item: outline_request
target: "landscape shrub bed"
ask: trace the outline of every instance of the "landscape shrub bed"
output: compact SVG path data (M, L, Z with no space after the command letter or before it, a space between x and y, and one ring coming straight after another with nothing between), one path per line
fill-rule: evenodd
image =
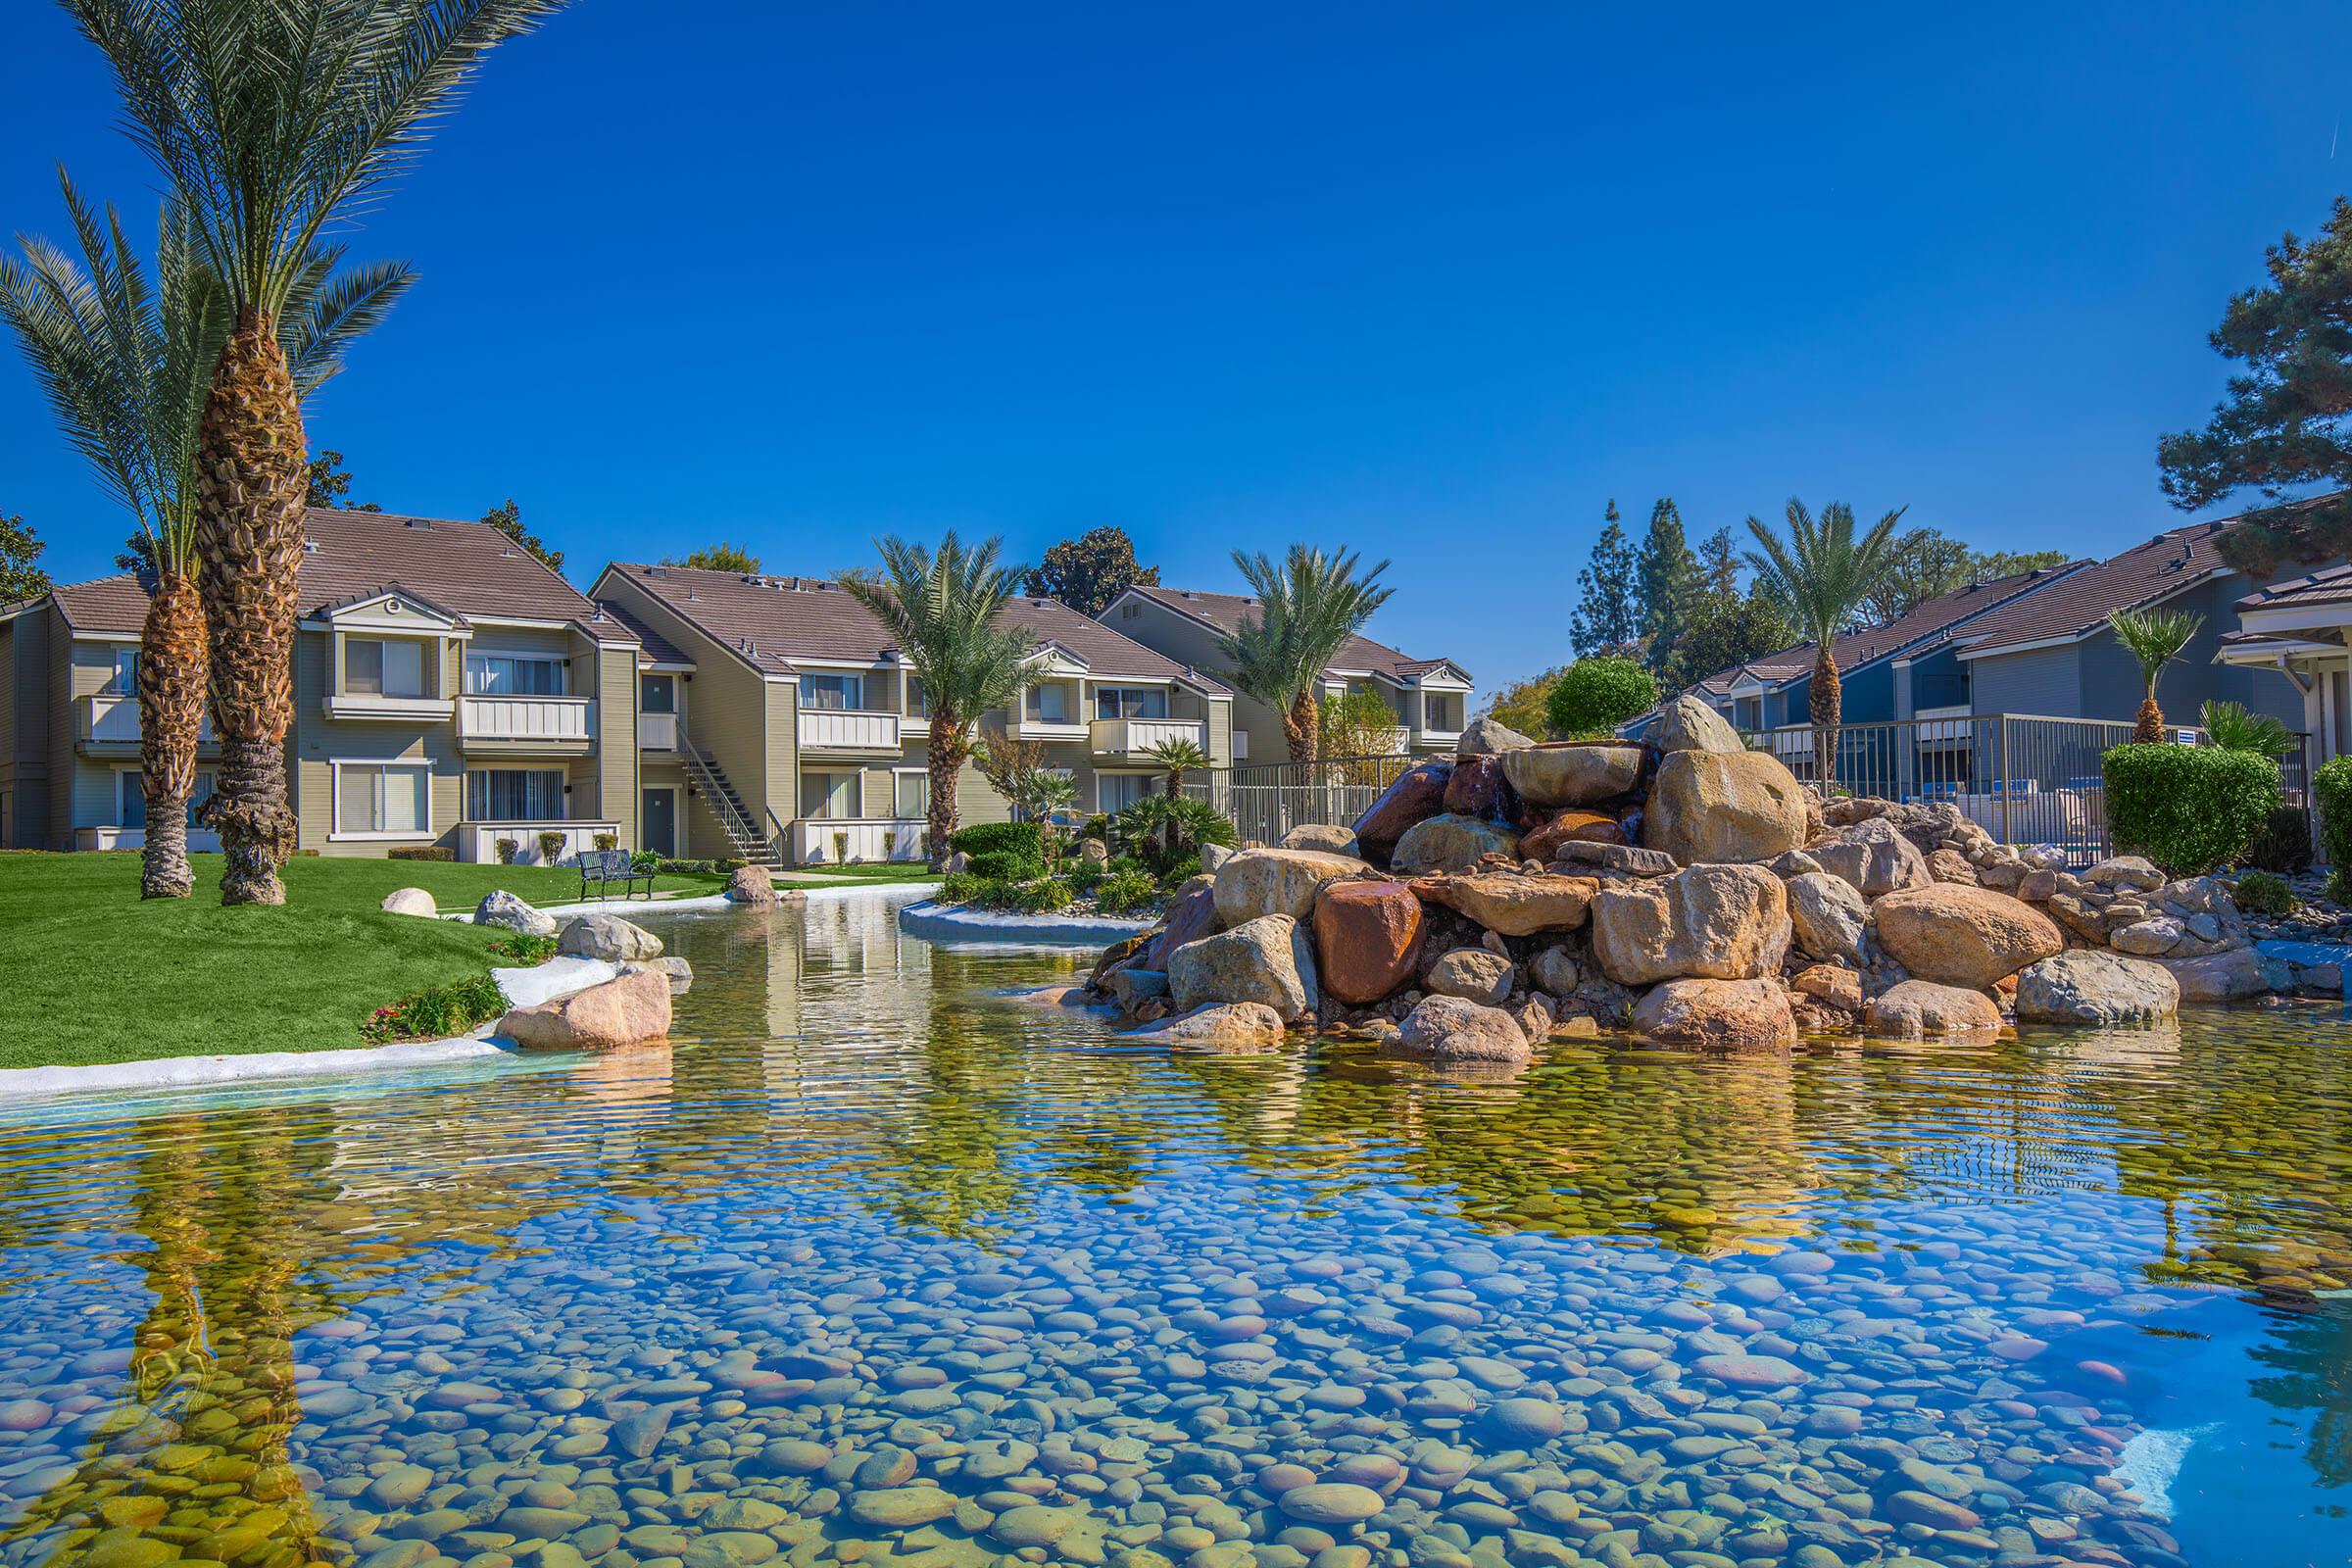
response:
M492 977L486 972L445 985L423 989L386 1006L377 1008L361 1026L362 1038L371 1046L409 1040L440 1039L460 1035L506 1012L508 1004Z
M387 859L435 862L455 862L457 856L454 848L443 846L396 846L387 851Z
M2254 753L2221 748L2159 743L2122 745L2103 754L2102 770L2110 834L2118 852L2142 855L2175 876L2196 876L2239 859L2281 803L2279 770L2274 760Z

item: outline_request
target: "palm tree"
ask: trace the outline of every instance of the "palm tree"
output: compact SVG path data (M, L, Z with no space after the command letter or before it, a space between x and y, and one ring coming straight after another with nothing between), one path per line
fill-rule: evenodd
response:
M2123 610L2109 612L2107 622L2116 637L2140 664L2146 691L2136 714L2133 743L2152 744L2164 742L2165 720L2157 699L2159 681L2165 665L2174 661L2201 627L2203 617L2180 611L2151 609L2142 611Z
M291 716L291 660L306 484L306 438L299 392L281 345L280 327L329 224L349 217L416 153L430 118L448 109L488 50L561 9L559 0L63 0L72 17L112 65L130 129L185 207L196 248L220 282L228 330L210 377L196 434L194 528L221 766L209 815L224 841L223 903L283 903L277 869L295 846L295 820L287 803L284 741Z
M1144 749L1144 754L1164 769L1163 794L1170 800L1179 798L1186 772L1209 767L1211 759L1196 742L1182 736L1169 736Z
M110 495L134 516L142 582L149 595L136 667L146 821L141 897L187 897L193 889L186 850L186 816L206 698L206 628L197 580L194 467L196 431L208 381L229 332L222 290L197 251L185 207L168 200L161 215L153 288L110 206L102 221L62 172L61 183L81 255L80 262L47 241L24 239L23 264L0 257L0 318L13 328L70 441L92 465ZM298 396L306 397L338 371L349 344L379 321L414 276L403 264L384 264L337 274L338 250L314 251L280 318L280 342Z
M1320 716L1316 691L1326 667L1388 598L1392 590L1375 585L1388 564L1385 560L1358 576L1355 553L1326 554L1322 550L1295 543L1280 565L1261 553L1253 557L1234 552L1235 564L1257 593L1261 612L1218 639L1218 648L1230 665L1226 677L1240 690L1279 712L1293 762L1311 763L1318 756Z
M1892 537L1905 509L1891 510L1858 538L1852 508L1841 502L1828 504L1817 521L1793 496L1787 505L1788 537L1785 541L1752 515L1746 523L1759 548L1744 559L1791 611L1793 618L1815 647L1809 706L1817 769L1825 786L1835 775L1838 731L1841 720L1841 690L1833 646L1859 610L1900 562Z
M962 766L972 754L970 727L985 711L1011 704L1024 683L1032 639L1025 629L998 625L1001 612L1015 592L1015 573L997 564L1002 541L992 538L968 550L951 530L935 556L920 546L892 537L876 541L884 564L879 572L846 573L842 586L880 620L894 640L900 658L921 681L930 710L928 746L930 864L936 870L949 853L948 839L956 826L956 785Z
M1048 769L1036 774L1031 785L1032 803L1037 810L1046 876L1055 876L1058 849L1055 814L1070 808L1077 797L1076 780L1067 772Z

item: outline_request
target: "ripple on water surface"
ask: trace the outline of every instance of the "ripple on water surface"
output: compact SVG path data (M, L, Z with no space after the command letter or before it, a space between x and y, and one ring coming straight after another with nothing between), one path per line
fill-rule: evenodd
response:
M1514 1076L1455 1079L1347 1048L1197 1057L1109 1047L1099 1019L995 995L1069 974L1075 957L939 950L898 936L881 899L662 922L698 973L675 1048L377 1084L294 1086L9 1115L0 1137L0 1563L727 1568L763 1562L1079 1562L1196 1568L1522 1565L2338 1563L2352 1551L2352 1339L2345 1311L2352 1082L2333 1017L2210 1014L2161 1034L2042 1036L1987 1049L1712 1061L1614 1047L1560 1049Z

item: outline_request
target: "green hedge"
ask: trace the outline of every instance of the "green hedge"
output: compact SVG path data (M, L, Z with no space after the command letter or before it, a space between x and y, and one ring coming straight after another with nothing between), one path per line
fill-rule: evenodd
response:
M2198 876L2239 858L2280 804L2279 770L2273 759L2247 752L2172 744L2128 744L2104 753L2102 763L2109 833L2118 852L2142 855L2175 876Z
M2314 775L2314 794L2319 812L2319 834L2328 858L2340 876L2352 865L2352 756L2339 756L2321 766Z
M977 823L960 829L950 836L950 849L975 857L995 853L1012 855L1023 864L1043 867L1043 842L1040 824L1033 822Z
M984 879L1018 880L1043 874L1043 862L1041 858L1025 858L1010 851L991 850L970 855L968 868L970 873Z
M438 862L455 862L456 853L454 848L443 846L402 846L387 850L387 859Z

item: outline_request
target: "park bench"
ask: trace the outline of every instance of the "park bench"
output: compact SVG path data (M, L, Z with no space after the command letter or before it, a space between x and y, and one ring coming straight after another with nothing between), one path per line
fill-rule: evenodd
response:
M609 888L616 883L622 887L624 900L632 896L633 884L642 879L649 901L653 896L654 872L636 869L630 853L616 849L606 851L586 851L579 854L578 860L581 873L581 898L585 899L592 883L599 887L599 897L609 896Z

